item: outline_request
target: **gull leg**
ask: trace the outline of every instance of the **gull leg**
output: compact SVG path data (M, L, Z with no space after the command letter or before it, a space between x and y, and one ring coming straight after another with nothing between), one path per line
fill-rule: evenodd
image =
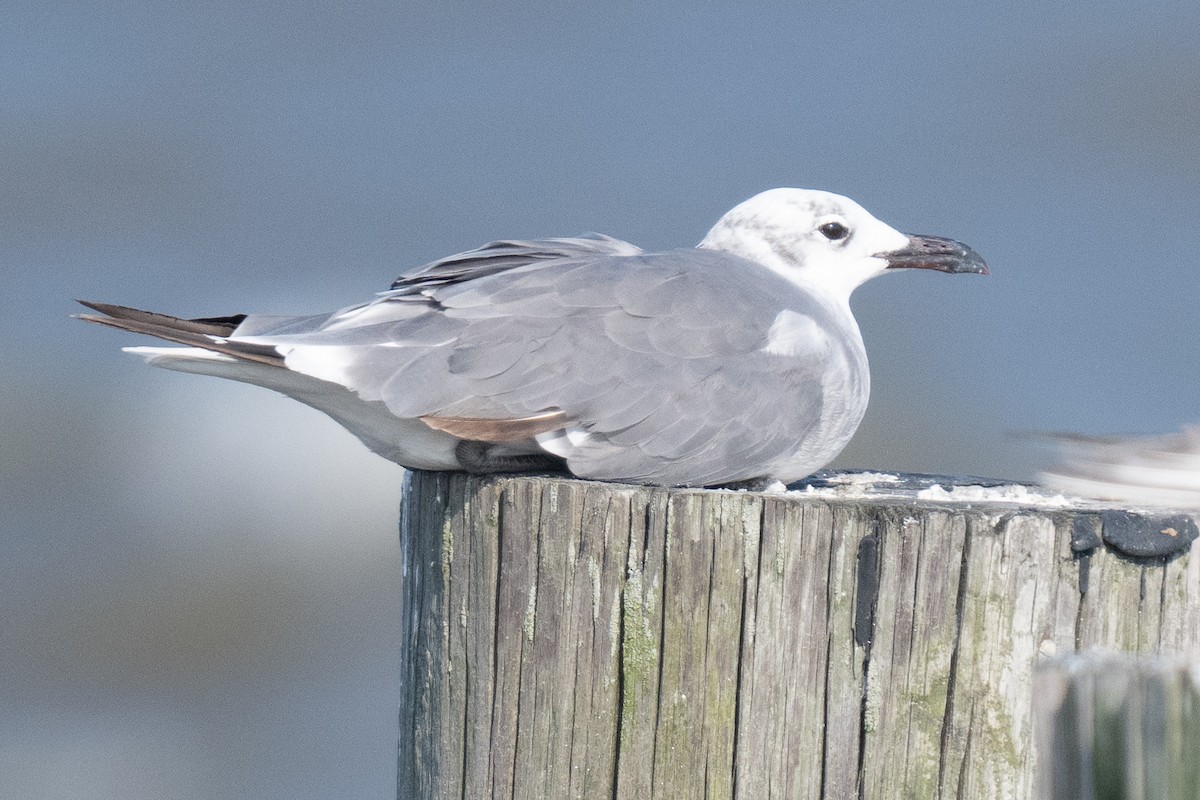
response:
M456 445L455 454L463 470L469 473L476 474L515 472L567 472L564 459L548 454L510 454L496 453L496 445L485 442L463 440Z

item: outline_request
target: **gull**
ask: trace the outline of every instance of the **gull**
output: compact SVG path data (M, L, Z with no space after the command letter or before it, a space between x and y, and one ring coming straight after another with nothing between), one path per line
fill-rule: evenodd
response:
M1200 511L1200 425L1187 425L1178 431L1161 435L1092 437L1075 434L1052 434L1062 449L1060 463L1039 475L1040 482L1059 491L1077 496L1122 502L1130 505L1164 507Z
M273 389L330 415L376 453L409 469L487 472L566 470L580 478L665 486L715 486L762 481L794 482L822 468L844 448L866 412L870 375L863 339L849 305L852 290L873 277L902 268L988 274L986 263L973 249L948 238L902 234L847 198L823 191L782 188L759 193L725 213L697 246L651 253L599 233L570 238L498 241L412 269L369 302L314 316L239 315L186 319L109 304L79 301L101 315L79 315L85 320L164 339L184 347L125 347L155 366L237 380Z

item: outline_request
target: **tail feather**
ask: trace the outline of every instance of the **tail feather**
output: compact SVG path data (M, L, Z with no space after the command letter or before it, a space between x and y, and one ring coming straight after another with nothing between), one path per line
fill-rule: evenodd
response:
M285 360L274 347L234 341L225 338L231 335L244 316L187 319L115 305L80 300L81 304L104 315L81 314L76 317L82 320L155 337L176 343L220 353L241 360L282 367Z

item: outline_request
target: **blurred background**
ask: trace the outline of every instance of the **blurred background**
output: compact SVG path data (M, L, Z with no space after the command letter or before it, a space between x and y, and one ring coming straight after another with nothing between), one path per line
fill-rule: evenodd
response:
M1039 4L654 4L164 3L7 3L0 12L0 368L0 796L15 798L394 798L399 580L396 528L401 469L378 459L323 415L260 389L148 368L117 349L138 339L68 320L76 296L195 316L246 311L317 312L361 301L408 267L497 238L605 232L654 249L695 243L727 208L762 189L789 184L845 193L900 230L954 236L976 247L993 265L990 279L907 273L872 282L854 300L873 365L873 400L864 425L837 465L1029 479L1052 458L1014 430L1157 433L1200 418L1196 313L1200 243L1200 5L1172 3L1155 10L1104 0L1081 14Z

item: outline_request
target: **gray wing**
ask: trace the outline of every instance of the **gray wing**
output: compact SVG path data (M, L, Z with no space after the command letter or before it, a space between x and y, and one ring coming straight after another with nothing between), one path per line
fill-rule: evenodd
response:
M233 339L277 347L290 368L347 386L365 400L382 400L397 417L416 418L466 439L477 437L455 429L455 420L523 423L522 436L541 435L547 450L564 456L575 474L586 477L700 485L760 477L765 466L795 450L821 413L820 379L832 355L821 345L798 357L784 358L766 348L768 332L783 308L831 326L826 313L787 281L737 257L706 250L682 250L650 255L565 258L514 267L467 280L438 284L409 283L369 304L337 312L321 322L304 321L302 331L248 318ZM530 419L548 421L541 430L528 428Z
M585 258L604 255L621 256L637 255L642 253L641 249L627 242L597 233L588 233L581 236L530 240L507 240L493 241L478 248L439 259L405 273L395 280L391 286L392 290L412 286L428 287L480 278L516 267L549 260Z

